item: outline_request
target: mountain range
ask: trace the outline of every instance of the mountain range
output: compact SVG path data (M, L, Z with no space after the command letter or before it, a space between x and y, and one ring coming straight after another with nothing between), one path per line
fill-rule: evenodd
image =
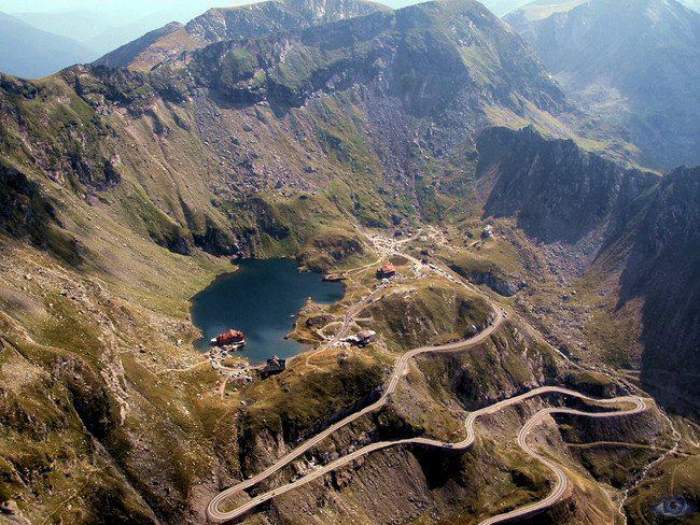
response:
M53 73L65 67L88 61L92 56L90 50L74 40L39 30L14 17L0 13L0 70L7 73L23 77L34 78L45 76Z
M353 2L328 2L324 1L308 2L300 0L287 2L267 1L241 7L212 9L188 22L187 25L171 24L149 33L142 38L113 51L97 61L96 63L113 67L125 67L148 70L169 57L175 57L184 51L191 51L222 40L240 40L252 37L264 36L274 32L302 28L366 14L385 8L378 4Z
M497 332L465 353L424 356L411 362L384 408L353 422L276 474L285 484L365 444L398 438L464 439L465 414L543 385L568 385L597 398L641 392L652 397L641 416L583 423L577 414L550 414L538 423L539 444L571 474L564 501L532 519L545 523L580 525L625 518L630 525L656 522L664 496L682 494L691 509L699 500L697 435L700 328L700 170L677 165L693 159L696 74L695 15L672 0L588 0L585 4L527 7L502 20L474 0L441 0L393 10L364 0L286 0L210 10L185 24L173 23L146 34L91 64L74 66L36 82L0 73L0 461L0 502L12 500L29 523L52 518L68 523L205 523L207 503L220 491L265 469L306 439L378 398L395 357L420 345L453 342L480 331L497 317L485 302L507 311ZM476 446L465 452L404 447L379 452L268 504L244 520L277 523L449 523L480 520L544 498L551 490L551 472L517 446L520 428L548 399L483 418ZM291 257L306 269L346 278L346 297L336 305L305 304L289 336L316 347L278 376L237 382L231 373L248 368L237 356L202 356L193 346L201 336L190 320L191 298L240 258ZM379 337L369 348L324 348L350 321ZM397 265L394 281L376 280L377 260ZM471 282L459 288L448 268ZM577 398L570 407L590 406Z
M112 187L142 186L140 204L135 205L128 191L122 204L112 203L112 213L129 215L127 223L157 216L142 225L155 242L183 254L198 248L220 255L240 250L253 254L259 247L254 238L243 241L241 228L204 196L213 191L217 199L246 205L239 196L331 185L339 194L327 196L364 225L384 226L413 214L425 221L438 220L461 202L469 202L477 176L474 160L483 157L485 129L506 124L515 128L528 121L544 133L596 145L596 136L582 137L568 127L579 116L533 54L511 30L477 2L466 0L421 4L392 12L369 3L343 1L330 7L325 0L286 3L268 2L245 8L213 10L168 34L180 34L177 51L160 57L142 73L137 61L162 36L155 33L120 53L133 70L114 70L102 65L68 70L57 79L76 101L103 116L83 126L77 143L73 124L55 130L52 149L35 147L31 156L9 147L13 140L6 139L3 155L20 165L28 163L60 180L99 192ZM486 214L537 218L556 201L572 213L564 224L544 215L533 231L523 223L523 232L547 244L564 242L573 246L587 245L587 256L600 253L632 217L619 217L641 195L653 190L650 183L633 182L625 201L616 203L619 180L613 178L575 208L586 176L615 169L610 161L592 157L566 176L580 172L581 182L556 177L557 156L542 176L555 177L508 213L486 204ZM198 193L184 189L194 162L209 166ZM16 121L7 131L25 143L36 138ZM142 179L142 170L152 174L163 171L183 183ZM149 155L129 149L137 132L139 143L158 145ZM198 153L183 159L177 145L183 141L198 145ZM109 129L110 140L88 141L87 136L101 136ZM524 199L530 192L519 187L514 194ZM67 110L67 123L73 122L75 109ZM597 244L583 242L594 232ZM355 185L358 177L365 181L362 191ZM509 194L504 188L495 194L503 199ZM19 94L30 86L10 87ZM281 24L291 29L282 33L275 31ZM641 175L621 180L650 180ZM560 154L564 160L571 154L566 148ZM527 182L539 183L532 172ZM190 217L196 208L200 219ZM617 266L606 273L624 270Z
M684 164L693 165L700 163L700 93L694 87L700 79L700 14L690 10L674 0L636 0L620 2L613 0L593 0L576 2L535 2L509 15L505 18L537 51L544 64L575 103L611 126L618 126L640 150L642 164L667 169Z

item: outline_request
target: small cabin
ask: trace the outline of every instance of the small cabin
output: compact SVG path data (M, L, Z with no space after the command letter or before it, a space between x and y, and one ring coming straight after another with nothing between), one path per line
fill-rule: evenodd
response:
M357 334L357 344L362 347L369 345L377 340L377 332L370 330L363 330Z
M396 274L396 270L395 266L391 263L387 263L377 270L377 276L379 279L390 278L394 277Z
M276 356L272 358L268 359L265 367L261 371L262 378L266 378L280 373L286 370L286 360Z
M344 342L356 346L360 347L364 347L376 341L377 339L377 335L375 331L369 330L364 330L354 335L350 336L343 339Z

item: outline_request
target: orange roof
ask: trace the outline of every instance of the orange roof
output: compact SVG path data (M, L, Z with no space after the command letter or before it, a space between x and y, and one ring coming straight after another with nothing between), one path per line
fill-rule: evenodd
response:
M229 330L222 333L216 338L219 343L223 343L236 341L241 341L246 338L243 332L236 330Z

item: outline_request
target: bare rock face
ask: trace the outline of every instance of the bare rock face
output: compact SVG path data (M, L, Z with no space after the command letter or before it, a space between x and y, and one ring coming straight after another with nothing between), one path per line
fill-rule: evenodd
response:
M697 372L698 325L697 270L699 266L700 240L698 236L700 170L680 168L663 177L635 169L628 169L581 150L571 141L546 140L532 129L516 131L493 127L481 134L478 141L479 158L477 172L481 186L489 189L484 195L484 215L489 218L515 218L520 229L541 246L565 246L568 253L579 261L578 276L590 271L619 276L616 309L640 297L644 300L641 323L641 342L644 348L641 365L643 382L677 409L698 411L700 396L694 376ZM476 275L477 281L489 284L489 279Z
M642 340L645 346L642 362L642 377L645 385L676 409L700 413L700 386L696 378L700 368L698 353L700 346L700 282L697 275L700 264L700 210L697 205L700 194L700 169L679 168L663 178L649 204L648 211L638 223L630 226L634 233L632 251L622 276L621 302L642 294L645 298Z
M635 169L626 169L582 150L570 141L547 140L531 129L516 131L493 127L481 134L478 143L479 161L477 171L480 182L488 191L484 196L484 213L487 218L514 218L519 226L530 238L544 246L566 246L569 254L579 261L578 274L582 275L591 270L619 276L618 309L636 298L643 298L641 341L644 348L641 365L644 384L661 395L676 408L696 412L700 396L693 374L697 374L698 308L697 270L699 266L700 240L697 235L700 210L697 205L700 172L696 169L680 168L663 177Z
M276 33L307 28L312 26L364 15L388 8L363 0L286 0L284 1L266 1L242 7L212 9L184 25L176 23L166 25L100 58L94 64L112 67L127 67L137 70L146 71L169 59L177 59L184 52L202 48L210 44L223 41L262 37Z
M583 151L572 141L547 141L532 128L515 131L502 128L492 128L480 135L478 143L479 158L478 175L483 178L496 178L485 204L486 216L498 217L513 216L518 219L518 225L530 236L545 243L561 241L574 245L590 236L596 237L596 230L612 228L628 214L634 200L657 182L659 178L652 173L635 170L627 170L614 163Z

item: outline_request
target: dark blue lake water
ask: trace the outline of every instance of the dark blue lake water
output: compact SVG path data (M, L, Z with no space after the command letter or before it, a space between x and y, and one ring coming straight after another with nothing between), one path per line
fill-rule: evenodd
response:
M320 274L309 272L299 272L295 262L289 259L274 259L270 260L248 260L240 262L238 271L220 277L206 289L193 298L192 316L194 324L203 332L205 338L197 344L202 351L208 349L208 341L229 328L240 329L246 333L247 343L241 354L249 358L252 363L260 363L275 355L288 358L302 351L303 346L295 341L283 339L293 327L294 319L309 296L316 302L328 304L339 301L344 295L344 286L340 283L323 282Z

